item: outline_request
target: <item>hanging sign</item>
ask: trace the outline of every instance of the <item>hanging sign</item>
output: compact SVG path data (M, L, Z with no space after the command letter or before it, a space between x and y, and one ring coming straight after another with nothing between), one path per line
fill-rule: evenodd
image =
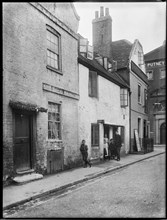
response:
M135 138L137 147L138 152L139 151L141 151L141 149L139 137L138 130L136 129L134 129Z

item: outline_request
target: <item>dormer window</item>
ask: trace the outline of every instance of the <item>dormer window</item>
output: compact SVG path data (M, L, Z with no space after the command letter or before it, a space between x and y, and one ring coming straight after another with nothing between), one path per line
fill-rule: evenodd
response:
M95 58L99 64L103 66L103 58L99 55L96 57Z
M83 38L84 39L80 39L79 44L80 44L79 47L79 51L81 55L87 58L92 60L93 58L93 47L89 45L89 43L87 39Z
M112 63L108 62L108 71L111 72L112 70Z

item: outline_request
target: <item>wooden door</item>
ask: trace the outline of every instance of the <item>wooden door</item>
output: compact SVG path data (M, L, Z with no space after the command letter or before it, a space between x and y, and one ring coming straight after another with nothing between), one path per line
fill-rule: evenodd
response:
M16 171L22 171L26 170L31 169L31 165L30 160L31 162L30 142L31 144L30 135L30 115L28 115L20 113L16 113L15 116L15 129L14 148L14 158Z

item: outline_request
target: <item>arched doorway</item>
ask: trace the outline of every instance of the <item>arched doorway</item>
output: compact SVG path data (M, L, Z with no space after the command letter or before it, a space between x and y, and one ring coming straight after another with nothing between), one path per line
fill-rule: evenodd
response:
M162 123L160 127L160 144L166 144L166 123Z

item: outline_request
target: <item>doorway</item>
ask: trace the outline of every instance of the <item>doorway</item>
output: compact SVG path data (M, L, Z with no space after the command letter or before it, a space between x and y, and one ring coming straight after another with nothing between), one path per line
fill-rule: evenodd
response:
M160 129L160 144L166 144L166 138L165 140L166 136L166 123L162 123L164 124L161 124Z
M20 171L24 171L28 170L32 168L31 159L31 153L32 151L31 147L31 142L32 134L31 136L32 128L32 115L27 113L28 114L21 112L15 112L15 116L14 133L14 161L16 172Z
M108 139L109 139L109 125L104 124L104 138L106 134Z

